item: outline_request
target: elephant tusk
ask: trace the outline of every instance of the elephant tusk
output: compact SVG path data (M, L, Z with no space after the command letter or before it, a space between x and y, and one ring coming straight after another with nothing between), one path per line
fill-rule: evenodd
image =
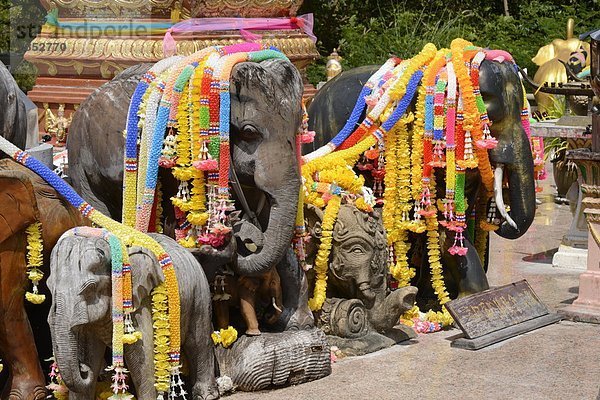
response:
M280 307L277 306L275 297L272 297L272 304L275 309L280 313L284 312L283 311Z
M517 224L514 221L510 216L506 209L503 198L502 192L503 174L503 170L504 166L502 164L498 164L494 172L494 190L496 206L499 211L501 215L511 227L518 230Z

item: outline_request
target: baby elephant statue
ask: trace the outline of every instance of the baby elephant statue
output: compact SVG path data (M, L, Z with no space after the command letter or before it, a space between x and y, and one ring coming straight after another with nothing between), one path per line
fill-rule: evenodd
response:
M396 340L409 339L413 332L404 329L402 334L393 328L398 325L401 315L413 307L417 291L416 287L408 286L389 292L387 280L387 245L385 232L381 219L381 209L376 209L371 213L366 213L349 204L342 204L334 227L327 279L327 298L319 318L321 327L330 335L357 340L363 344L336 342L337 346L350 347L353 354L372 352L393 344L381 335L373 335L372 330L384 334ZM311 237L307 250L307 263L313 263L320 243L323 211L309 204L305 210L308 228Z
M94 398L96 382L104 366L105 349L112 343L111 292L111 255L109 242L102 237L94 237L88 233L69 231L60 240L53 250L51 260L51 271L48 282L54 301L48 318L53 342L54 355L71 400ZM179 286L181 309L181 333L182 353L188 367L188 377L193 399L215 399L219 397L215 376L215 363L214 346L212 341L211 302L208 282L201 267L192 254L168 237L157 234L150 234L172 258ZM134 311L131 316L135 327L142 335L142 339L133 344L125 345L124 356L136 394L138 400L153 400L158 397L154 384L152 300L151 290L165 280L158 259L147 249L133 246L129 251L132 279L132 295Z

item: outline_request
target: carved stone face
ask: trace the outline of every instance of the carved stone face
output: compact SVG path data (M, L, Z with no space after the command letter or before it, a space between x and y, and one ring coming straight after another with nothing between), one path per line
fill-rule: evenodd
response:
M367 306L374 301L376 294L385 290L386 280L386 269L387 253L386 238L379 209L372 214L365 213L350 205L342 205L333 232L333 243L330 258L330 264L329 283L336 296L348 298L361 298Z

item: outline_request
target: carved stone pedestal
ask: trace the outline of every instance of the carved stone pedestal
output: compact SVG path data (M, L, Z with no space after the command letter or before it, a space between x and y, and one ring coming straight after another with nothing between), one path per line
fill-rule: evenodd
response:
M558 250L553 256L552 263L553 267L584 270L586 269L588 252L587 248L588 236L589 238L586 220L583 210L584 208L582 204L583 196L581 190L582 177L578 176L578 181L573 184L567 194L573 218L569 231L564 235Z
M582 202L590 233L588 240L588 247L587 270L580 275L579 297L572 304L558 311L567 318L577 321L600 323L600 153L582 149L568 152L568 157L576 163L580 171L583 182L582 191L584 197Z

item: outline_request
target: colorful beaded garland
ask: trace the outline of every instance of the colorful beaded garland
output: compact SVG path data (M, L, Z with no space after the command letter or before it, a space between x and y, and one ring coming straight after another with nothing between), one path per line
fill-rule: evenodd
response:
M485 190L481 198L487 200L494 183L487 151L497 143L490 133L490 122L479 88L479 66L489 53L462 39L455 39L449 49L438 50L430 43L414 58L402 61L391 59L372 76L364 87L347 123L330 143L303 157L302 172L305 190L304 202L329 211L328 223L335 222L329 203L330 193L322 184L327 171L348 174L353 166L372 175L374 183L374 194L383 197L383 221L388 240L390 272L398 281L400 286L409 284L414 272L407 263L407 235L409 231L420 233L426 231L429 263L431 268L432 284L442 306L450 299L443 282L438 227L440 223L455 234L455 242L447 251L460 257L466 255L463 232L466 228L465 172L467 168L478 168ZM433 169L445 167L446 195L441 209L444 219L439 223ZM429 319L447 325L453 320L443 306L441 312L427 314ZM326 274L320 267L317 277L318 296L324 296ZM349 124L358 125L356 114L366 107L367 115L352 133L348 134ZM418 93L415 112L406 112L408 105L413 101L414 93ZM322 244L319 260L328 255L326 251L329 242ZM475 241L480 245L483 234L478 234ZM512 62L512 58L503 52L505 61ZM407 138L411 137L409 147Z

